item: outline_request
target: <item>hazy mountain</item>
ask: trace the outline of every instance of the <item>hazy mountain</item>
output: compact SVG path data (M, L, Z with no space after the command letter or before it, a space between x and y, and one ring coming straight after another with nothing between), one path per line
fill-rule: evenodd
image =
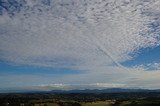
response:
M160 90L159 89L155 90L141 89L131 89L117 88L109 88L107 89L101 89L103 90L95 89L91 89L77 90L79 89L71 90L54 90L48 92L57 93L115 93L130 92L160 92Z

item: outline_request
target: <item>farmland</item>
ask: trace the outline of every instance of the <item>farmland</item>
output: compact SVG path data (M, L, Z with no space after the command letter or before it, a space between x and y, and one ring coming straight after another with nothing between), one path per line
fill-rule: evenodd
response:
M143 92L139 93L133 92L135 93L14 93L4 94L0 94L0 106L160 106L160 93L156 92Z

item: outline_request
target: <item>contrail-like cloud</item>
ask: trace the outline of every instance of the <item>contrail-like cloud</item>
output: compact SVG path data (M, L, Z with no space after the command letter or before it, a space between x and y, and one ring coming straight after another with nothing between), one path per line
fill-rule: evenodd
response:
M133 58L128 54L133 54L141 48L152 47L158 46L160 44L159 29L160 18L159 17L159 12L160 2L155 0L86 0L25 0L2 0L0 7L0 14L1 12L0 21L0 60L20 65L29 65L51 67L70 68L74 68L80 70L82 69L85 70L84 67L88 67L97 66L97 67L106 66L106 67L114 65L124 68L120 63Z

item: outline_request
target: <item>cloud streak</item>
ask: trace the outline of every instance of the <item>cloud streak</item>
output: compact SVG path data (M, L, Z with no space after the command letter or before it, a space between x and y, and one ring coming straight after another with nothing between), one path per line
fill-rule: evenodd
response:
M159 46L160 42L159 30L160 24L159 12L160 2L155 0L75 0L12 0L3 0L0 6L0 59L1 61L19 65L27 65L45 67L74 69L86 71L86 75L69 76L74 78L78 76L81 80L85 79L93 83L104 80L107 77L109 84L113 82L116 84L122 82L117 82L108 75L115 76L120 74L120 78L125 76L126 79L121 79L120 81L124 82L135 76L142 77L135 73L134 68L130 69L121 65L122 62L135 58L129 54L137 53L139 49L143 48ZM67 80L70 84L73 81L68 77L63 75L63 81ZM87 77L103 77L99 79L97 78L92 80ZM144 72L139 74L145 75ZM141 69L136 67L136 70ZM133 72L128 72L129 69ZM81 82L79 79L77 82Z
M1 60L21 64L46 66L57 67L73 67L78 65L87 66L94 65L101 66L105 66L113 64L120 66L119 62L125 61L132 58L129 54L134 52L141 48L146 47L155 46L159 44L159 39L155 37L157 37L156 32L149 34L150 30L148 26L153 20L157 15L153 11L158 8L159 2L154 2L154 0L148 1L130 0L126 1L117 0L119 1L107 1L103 0L101 1L93 0L95 1L85 0L86 1L80 0L76 1L72 0L65 0L67 1L60 0L48 1L48 5L43 1L34 1L30 0L25 2L21 8L20 12L12 12L15 14L11 17L4 11L0 18L0 30L1 34L0 45ZM149 14L150 11L153 14Z

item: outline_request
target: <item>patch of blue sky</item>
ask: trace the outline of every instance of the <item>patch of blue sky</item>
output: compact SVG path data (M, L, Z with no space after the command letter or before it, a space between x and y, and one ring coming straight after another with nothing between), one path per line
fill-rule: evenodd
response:
M23 0L15 1L17 0L6 0L8 1L4 0L1 0L0 3L0 13L2 16L3 12L3 11L7 11L8 13L9 14L14 15L14 13L19 12L21 8L25 3L25 1Z
M50 75L63 75L74 74L78 74L82 73L81 71L69 69L63 68L54 68L44 67L28 66L21 65L21 66L14 65L2 62L0 62L0 70L1 74L17 74L15 75L20 74L18 75L25 74L32 74L45 75L43 74Z
M22 8L24 9L28 9L28 6L26 6L26 1L24 0L0 0L0 15L4 14L3 13L3 11L8 11L6 12L12 16L16 13L20 12ZM48 5L49 6L51 1L49 0L41 0L41 3L44 5Z
M142 48L135 54L133 54L131 55L135 57L131 60L126 61L122 63L121 64L128 67L131 67L139 65L143 65L156 63L160 63L160 46L156 46L158 47L151 48L151 47L146 48Z

